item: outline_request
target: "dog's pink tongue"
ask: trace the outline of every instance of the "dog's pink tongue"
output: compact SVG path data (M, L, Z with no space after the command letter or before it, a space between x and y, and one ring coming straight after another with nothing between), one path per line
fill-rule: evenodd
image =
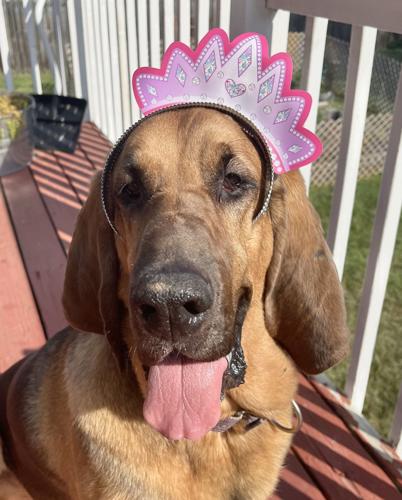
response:
M169 358L163 362L150 368L148 379L147 396L144 403L143 414L146 421L157 430L170 439L175 440L185 438L195 440L199 439L216 425L220 416L220 398L223 374L227 366L227 361L225 357L213 362L198 362L185 359Z

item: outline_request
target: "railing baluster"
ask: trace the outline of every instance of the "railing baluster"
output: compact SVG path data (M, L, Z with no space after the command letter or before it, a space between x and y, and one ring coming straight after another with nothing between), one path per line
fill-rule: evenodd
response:
M351 363L346 386L346 392L355 411L361 412L364 402L377 335L397 234L402 205L401 187L402 183L402 71L395 100L394 114L387 154L385 162L373 231L366 273L359 310Z
M149 58L148 35L148 27L147 4L147 0L137 0L138 18L138 35L139 57L139 62L140 66L149 66Z
M209 0L198 1L198 7L197 26L198 24L197 37L198 41L200 41L204 35L208 32L209 28L210 3Z
M24 22L26 32L28 41L28 46L30 59L33 88L34 92L38 94L42 94L42 88L39 64L38 61L36 43L35 32L34 15L32 5L32 0L23 0Z
M223 29L229 34L230 26L231 4L231 0L220 0L219 11L219 26Z
M154 67L159 67L161 59L160 46L160 25L159 21L160 15L159 0L150 0L150 27L151 35L150 39L151 45L151 65Z
M304 56L301 77L301 88L306 90L312 95L312 106L304 126L310 130L315 132L317 120L317 116L324 58L328 19L315 17L306 17ZM309 189L311 174L311 165L307 165L300 170L304 178L306 184L307 192Z
M123 120L121 96L120 71L118 40L118 32L116 14L116 6L115 2L106 1L107 10L107 14L109 38L109 49L110 69L112 92L113 99L112 102L115 129L114 130L115 135L113 141L117 139L123 132Z
M99 89L101 82L98 82L98 73L96 65L96 59L95 36L93 26L93 13L91 1L82 2L82 10L83 18L85 59L87 63L85 69L88 88L89 116L95 122L98 127L101 127L101 109Z
M180 41L186 44L186 45L190 45L191 35L191 14L190 7L191 3L190 0L180 0L180 18L179 22L180 30Z
M110 140L114 142L117 136L116 131L114 109L112 79L112 69L110 58L110 49L108 27L107 4L107 0L100 0L100 32L102 51L102 63L104 72L103 73L105 89L105 94L107 117L107 134Z
M128 56L128 60L130 80L130 85L131 93L130 91L131 107L131 119L132 123L138 120L140 116L138 106L135 100L134 94L131 88L131 77L134 71L138 66L138 42L137 38L136 15L135 3L131 0L126 0L127 29Z
M131 123L131 114L130 107L131 99L130 94L132 93L131 84L131 75L128 66L128 50L127 41L126 22L125 5L124 0L116 0L117 24L118 43L119 55L120 81L120 85L123 129L125 129L129 127Z
M106 101L108 97L105 90L105 82L106 76L104 73L103 57L100 33L100 25L99 2L98 0L90 0L92 8L92 18L94 37L94 46L93 46L95 58L95 66L97 73L98 93L99 99L98 103L100 108L100 127L103 132L108 135L108 124L106 106Z
M402 456L402 383L400 388L396 407L392 426L389 437L391 442L396 446L396 451L401 458Z
M10 51L8 42L6 26L5 21L5 15L2 1L0 1L0 52L3 70L5 77L6 87L9 92L13 91L14 89L11 67L10 66Z
M71 46L74 84L74 93L76 97L84 97L88 100L88 93L85 66L86 66L84 34L83 20L81 3L76 0L67 0L68 23Z
M65 63L64 45L62 37L61 14L61 9L60 0L53 0L53 19L54 27L56 38L56 45L58 56L59 67L62 86L62 94L66 95L68 94Z
M338 167L331 212L328 234L328 243L333 253L339 276L342 278L350 228L363 138L375 48L376 36L376 28L353 26L348 65L343 121Z
M272 29L270 39L270 45L269 50L271 55L281 52L285 52L287 48L288 34L289 29L290 11L278 10L273 13L272 22Z
M170 44L174 41L175 36L174 35L174 0L164 0L164 49L166 50Z

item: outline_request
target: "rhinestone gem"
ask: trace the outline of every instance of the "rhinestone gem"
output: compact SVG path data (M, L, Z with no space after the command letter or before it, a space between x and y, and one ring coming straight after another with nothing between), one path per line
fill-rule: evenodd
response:
M235 109L239 111L240 109L241 111L241 106L238 104L236 104L235 107Z
M176 69L176 73L175 74L176 78L183 87L185 84L186 78L187 76L185 72L181 66L179 64Z
M207 59L203 66L204 70L205 80L208 81L216 69L216 63L215 52L213 51Z
M251 91L255 90L255 85L254 83L250 83L248 86L249 90Z
M193 84L198 85L200 84L200 78L196 76L196 77L193 78L192 81Z
M251 64L252 60L252 49L250 45L239 57L238 60L238 76L240 77L247 69Z
M283 110L278 112L278 113L276 116L274 123L276 124L281 123L287 120L290 114L291 110L290 108Z
M224 77L224 73L221 71L220 70L217 74L218 78L220 78L220 79Z
M222 97L219 97L217 100L218 103L221 104L225 101L224 100Z
M201 99L205 100L207 97L207 95L205 94L201 94Z
M299 146L295 144L288 148L288 151L294 153L294 154L299 152L299 151L303 148Z
M269 105L266 105L263 109L264 113L269 114L271 113L272 109Z
M259 102L268 96L272 92L274 83L275 75L273 75L264 82L263 82L259 88L258 101Z
M147 87L148 93L152 95L153 96L157 96L157 91L155 87L151 85L147 85Z
M252 120L256 119L256 114L254 113L253 112L250 116L250 117Z

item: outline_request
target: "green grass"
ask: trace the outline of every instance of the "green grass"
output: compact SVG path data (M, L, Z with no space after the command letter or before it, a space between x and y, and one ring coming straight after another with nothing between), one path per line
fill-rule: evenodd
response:
M27 94L33 93L32 77L30 73L14 73L13 76L14 87L14 91L17 92ZM45 71L41 73L42 89L42 93L52 93L54 88L53 79L50 71ZM7 92L5 83L4 74L0 74L0 92Z
M366 400L363 413L377 430L386 437L389 431L393 416L400 384L402 380L402 243L402 225L400 224L387 290L371 372ZM348 317L348 322L352 335L355 329L359 303L364 279L366 264L370 245L372 228L375 214L378 194L381 179L379 175L358 181L354 210L343 279ZM319 213L325 230L327 230L332 196L332 187L313 187L310 194L312 202ZM343 388L349 363L348 359L326 373L338 387Z

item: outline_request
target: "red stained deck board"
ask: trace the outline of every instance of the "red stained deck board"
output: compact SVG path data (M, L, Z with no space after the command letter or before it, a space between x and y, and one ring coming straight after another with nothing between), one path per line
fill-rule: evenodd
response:
M67 253L74 229L77 216L82 205L78 196L70 181L59 164L57 158L54 154L42 151L35 151L30 167L38 190L49 213L53 224L57 232L57 235L66 253Z
M45 336L19 251L1 188L0 189L0 314L0 373L4 371L17 361L30 352L37 349L45 343Z
M280 480L277 488L275 494L270 497L270 500L306 500L310 499L319 500L324 500L325 498L303 467L303 466L292 450L290 450L286 459L284 467L281 473Z
M355 438L342 420L335 414L327 403L317 392L312 384L304 377L300 377L300 383L298 401L303 412L304 422L302 430L296 435L293 445L293 449L298 457L308 468L309 472L326 496L333 498L348 498L393 499L401 498L400 494L392 481L380 466L375 462L362 445L359 440Z
M91 162L87 158L81 149L78 146L73 154L58 152L55 153L58 163L74 189L81 204L83 204L88 196L91 183L95 170Z
M12 222L30 282L48 338L67 326L62 309L61 299L66 261L66 257L54 227L29 169L28 168L3 178L2 182Z
M103 168L107 156L112 146L111 142L104 136L96 126L89 122L84 124L83 123L78 143L79 149L83 152L85 156L92 164L94 168L98 170Z
M402 459L398 456L393 448L387 443L379 439L373 440L372 436L368 435L359 425L347 408L347 399L337 392L336 396L324 385L317 380L313 379L310 381L314 387L329 405L334 413L340 417L345 423L352 433L363 445L374 459L384 470L402 492Z

